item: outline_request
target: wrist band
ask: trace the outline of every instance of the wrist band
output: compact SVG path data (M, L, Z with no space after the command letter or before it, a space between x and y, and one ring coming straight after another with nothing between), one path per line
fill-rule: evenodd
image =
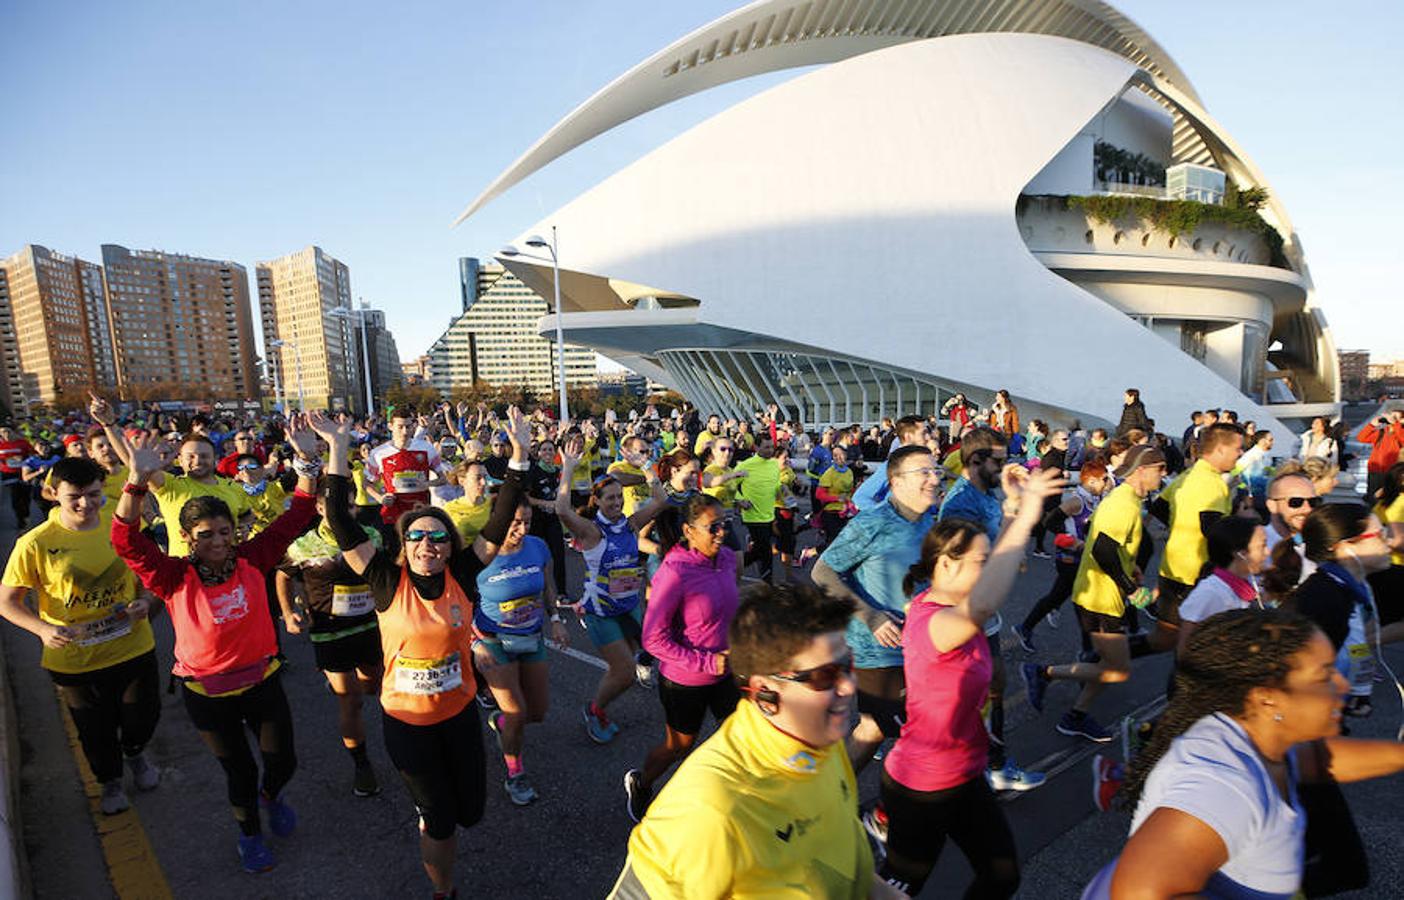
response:
M123 485L123 493L129 494L135 496L145 496L149 491L149 486L146 484L133 484L129 482Z
M319 476L322 470L322 464L320 460L306 460L299 458L292 460L292 467L299 476L310 478L315 478Z

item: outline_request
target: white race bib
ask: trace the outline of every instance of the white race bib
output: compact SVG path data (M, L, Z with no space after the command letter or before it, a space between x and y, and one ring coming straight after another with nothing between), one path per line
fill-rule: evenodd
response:
M395 660L395 689L398 693L424 696L442 693L462 687L462 672L460 655L456 652L443 659L420 659L400 657Z
M83 623L75 628L81 629L80 636L75 642L80 646L92 646L104 643L131 634L132 623L130 618L122 613L114 613L103 618Z
M374 600L367 586L363 585L335 585L331 609L332 616L350 617L363 615L375 611Z

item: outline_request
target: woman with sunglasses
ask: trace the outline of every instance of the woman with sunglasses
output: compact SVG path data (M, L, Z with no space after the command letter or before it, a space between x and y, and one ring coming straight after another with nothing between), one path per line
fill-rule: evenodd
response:
M1305 558L1317 564L1316 572L1301 582L1287 604L1316 623L1337 650L1337 667L1350 683L1345 715L1364 717L1370 715L1376 659L1369 633L1379 626L1375 600L1369 585L1369 576L1389 568L1390 556L1380 520L1361 504L1324 504L1307 518L1302 533ZM1401 638L1398 625L1379 630L1381 643ZM1280 558L1289 579L1295 553Z
M858 786L843 743L850 726L855 689L844 631L853 612L852 603L809 586L761 584L742 601L729 628L730 665L745 697L711 737L682 763L629 837L627 862L610 896L619 900L643 897L767 897L896 898L905 896L875 876L871 850L857 815Z
M1283 900L1296 896L1312 873L1303 847L1308 825L1298 788L1306 784L1333 780L1344 783L1389 775L1404 769L1404 744L1341 738L1341 702L1347 686L1335 666L1332 644L1312 622L1284 610L1240 610L1221 613L1205 621L1186 645L1176 670L1173 696L1148 745L1133 759L1123 797L1134 812L1129 840L1117 859L1102 869L1084 891L1083 900L1135 897L1253 898Z
M701 493L716 499L721 507L725 546L733 552L737 582L741 576L742 556L747 548L748 537L737 511L741 504L749 508L750 502L736 496L740 480L746 478L747 470L733 468L736 448L734 437L719 437L707 446L701 454L701 461L705 464L700 473Z
M290 420L288 438L298 452L298 486L290 508L257 537L242 543L235 542L235 520L228 505L219 497L203 496L186 500L172 525L188 549L187 557L168 557L141 529L140 509L153 475L165 469L149 435L139 435L128 447L129 475L111 525L112 548L150 591L165 602L176 638L173 675L182 682L182 700L194 725L225 771L229 801L240 829L238 852L246 872L263 872L277 865L273 853L263 842L259 807L267 811L270 830L280 838L294 831L297 816L280 795L296 770L292 717L281 681L281 668L266 582L292 542L313 518L318 463L314 435L304 427L323 428L325 423L315 414ZM263 766L262 783L245 731L255 734Z
M658 522L665 558L652 582L643 625L643 645L659 662L659 695L665 714L665 741L650 750L641 769L631 769L624 777L627 812L636 823L642 819L656 781L692 750L709 709L718 723L732 713L740 697L735 683L727 674L727 631L739 601L735 569L735 552L724 543L728 524L722 503L706 494L694 496L681 510L665 509ZM709 450L730 439L720 437Z
M1040 521L1045 498L1058 496L1066 483L1057 470L1033 470L1026 478L1009 481L1005 503L1008 523L992 548L984 524L960 518L944 518L926 534L918 562L912 566L903 585L908 592L923 582L930 586L913 597L902 634L907 716L896 744L884 760L880 797L888 818L887 855L879 875L911 896L919 895L949 835L963 851L975 873L966 897L1012 897L1020 881L1013 835L985 777L990 739L981 712L989 693L993 667L990 642L985 639L984 626L1008 598L1035 525Z
M592 483L589 502L581 515L571 506L569 488L585 448L584 438L575 434L562 447L561 483L555 502L558 517L581 553L586 568L581 600L574 605L590 637L608 666L600 681L594 698L581 712L589 738L599 744L608 743L620 730L604 711L638 676L636 655L642 649L642 566L638 533L667 505L658 476L641 456L625 450L626 461L645 472L654 500L630 516L623 515L623 488L613 476L603 475Z
M402 512L395 524L400 550L397 558L376 546L354 522L349 506L352 490L346 458L350 424L343 419L323 432L332 445L327 504L328 523L347 564L370 588L378 618L384 664L381 692L385 746L419 810L421 855L436 898L456 897L453 876L456 827L470 828L481 819L485 802L486 766L470 654L482 668L494 664L491 651L473 638L474 603L478 599L477 576L493 561L505 539L523 494L521 478L526 469L530 429L519 409L508 409L513 454L491 516L471 545L464 546L451 518L443 510L424 505Z

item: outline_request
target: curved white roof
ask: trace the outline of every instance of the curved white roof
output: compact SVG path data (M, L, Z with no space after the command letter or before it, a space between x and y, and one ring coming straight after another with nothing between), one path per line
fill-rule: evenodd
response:
M1064 37L1106 49L1126 58L1197 102L1198 98L1186 75L1155 41L1126 16L1099 0L757 0L679 39L616 79L567 115L490 184L453 223L457 225L499 195L568 151L635 117L702 90L756 75L785 69L834 62L893 45L942 36L975 33L1027 33ZM1197 161L1203 150L1195 131L1176 120L1176 158Z

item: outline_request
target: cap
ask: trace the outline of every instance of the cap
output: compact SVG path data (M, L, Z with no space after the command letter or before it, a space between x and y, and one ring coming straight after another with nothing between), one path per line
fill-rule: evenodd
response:
M82 440L82 436L75 434L67 434L62 439L62 443L66 447Z
M1113 473L1118 479L1125 478L1140 467L1159 465L1166 465L1165 455L1159 449L1149 445L1142 444L1131 447L1127 452L1122 463Z

